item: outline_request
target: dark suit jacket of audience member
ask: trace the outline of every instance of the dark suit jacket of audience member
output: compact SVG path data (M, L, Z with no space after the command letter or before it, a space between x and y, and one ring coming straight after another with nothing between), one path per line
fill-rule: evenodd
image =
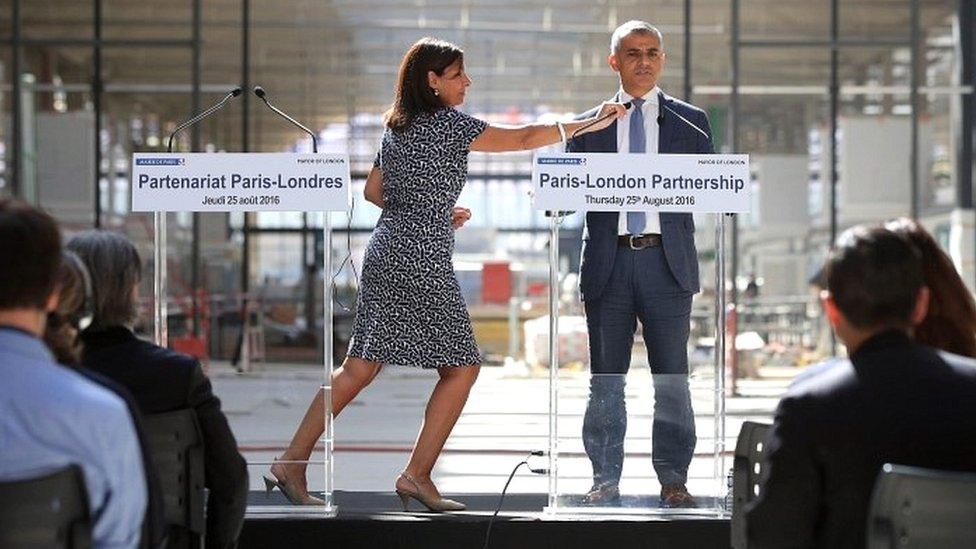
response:
M195 409L202 431L205 449L205 483L210 492L207 506L206 545L213 548L235 546L243 523L248 487L246 463L238 451L236 441L220 406L220 401L213 393L210 381L203 373L197 360L139 339L128 328L116 327L96 332L83 334L84 350L83 365L122 384L131 392L143 414L154 414L188 408ZM170 531L170 547L186 536L184 532Z
M831 367L792 386L779 404L773 429L767 434L760 495L746 511L749 548L784 547L864 548L867 514L873 485L882 464L890 463L960 471L976 471L976 361L912 343L903 331L887 331L868 340L851 356L851 361Z
M133 420L142 453L147 486L147 508L143 526L143 538L140 547L159 548L166 547L165 543L167 534L162 493L157 473L149 455L149 450L142 418L142 414L136 401L126 387L112 379L87 368L65 365L92 381L110 390L124 400Z

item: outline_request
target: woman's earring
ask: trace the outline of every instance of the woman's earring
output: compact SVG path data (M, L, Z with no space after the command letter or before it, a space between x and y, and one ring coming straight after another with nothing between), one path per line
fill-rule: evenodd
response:
M439 90L435 88L434 90L433 88L433 92L435 96L439 96Z

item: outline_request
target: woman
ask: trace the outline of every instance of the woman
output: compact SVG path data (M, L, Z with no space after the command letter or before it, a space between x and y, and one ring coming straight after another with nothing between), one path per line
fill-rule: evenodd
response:
M43 340L59 364L75 370L90 380L114 392L125 401L136 429L142 453L148 496L146 514L144 518L141 547L155 548L164 546L167 533L163 505L163 496L156 471L151 461L148 443L139 409L132 396L126 388L108 378L81 366L81 359L83 347L79 339L79 332L88 327L92 320L92 288L90 274L80 258L71 251L63 251L57 275L58 299L57 308L48 314Z
M470 216L470 211L453 207L466 179L468 151L496 152L526 150L553 144L577 133L604 129L627 111L622 104L605 104L598 117L568 124L535 124L513 127L491 125L454 109L463 103L471 80L465 72L462 51L454 44L426 37L413 44L401 62L393 107L386 113L382 144L366 183L365 198L383 209L366 251L351 345L343 365L332 373L332 405L335 416L375 377L385 363L438 370L439 379L429 399L420 432L405 470L394 481L405 511L411 497L433 511L464 510L465 504L442 498L429 475L462 410L479 371L481 359L452 264L454 233ZM324 428L323 396L321 390L312 402L288 449L271 468L272 477L265 477L269 490L277 485L294 504L322 504L307 492L305 477L306 462Z
M237 450L236 441L215 395L197 360L139 339L133 332L141 271L141 260L135 247L123 236L106 231L89 231L71 239L66 246L81 258L93 278L92 325L81 334L83 344L82 365L124 386L132 395L142 414L148 415L190 408L196 413L204 443L205 486L209 489L206 514L206 547L236 547L246 507L247 487L246 463ZM168 547L185 547L192 543L190 534L179 527L170 527Z
M934 239L921 225L905 217L887 223L886 228L907 237L922 253L924 281L930 292L929 310L925 318L915 329L915 340L919 343L967 357L976 357L976 303L948 255L942 250Z
M81 347L78 337L79 330L86 328L91 320L90 313L86 308L91 286L88 271L74 253L65 251L62 255L57 275L58 297L58 307L48 314L43 341L51 351L58 363L73 368L80 366L81 358Z

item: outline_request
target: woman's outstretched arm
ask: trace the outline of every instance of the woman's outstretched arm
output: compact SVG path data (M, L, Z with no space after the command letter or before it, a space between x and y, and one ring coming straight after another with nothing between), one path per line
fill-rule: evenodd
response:
M484 152L497 152L529 150L560 142L564 137L555 123L538 123L519 126L490 125L471 143L470 150ZM605 128L626 114L627 107L618 103L604 103L598 115L586 120L562 123L567 139L574 137L579 130L581 134L600 130ZM596 123L603 115L608 117Z
M366 200L374 204L382 209L384 207L383 188L383 177L382 170L378 167L373 166L367 178L364 193Z

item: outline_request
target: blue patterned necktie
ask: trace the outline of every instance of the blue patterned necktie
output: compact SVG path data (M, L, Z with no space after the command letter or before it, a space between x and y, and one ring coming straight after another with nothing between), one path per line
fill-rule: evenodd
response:
M644 99L632 98L633 109L630 116L629 137L629 153L646 153L646 136L642 106L645 101ZM627 212L627 229L630 234L637 235L642 234L646 224L646 216L645 212Z

